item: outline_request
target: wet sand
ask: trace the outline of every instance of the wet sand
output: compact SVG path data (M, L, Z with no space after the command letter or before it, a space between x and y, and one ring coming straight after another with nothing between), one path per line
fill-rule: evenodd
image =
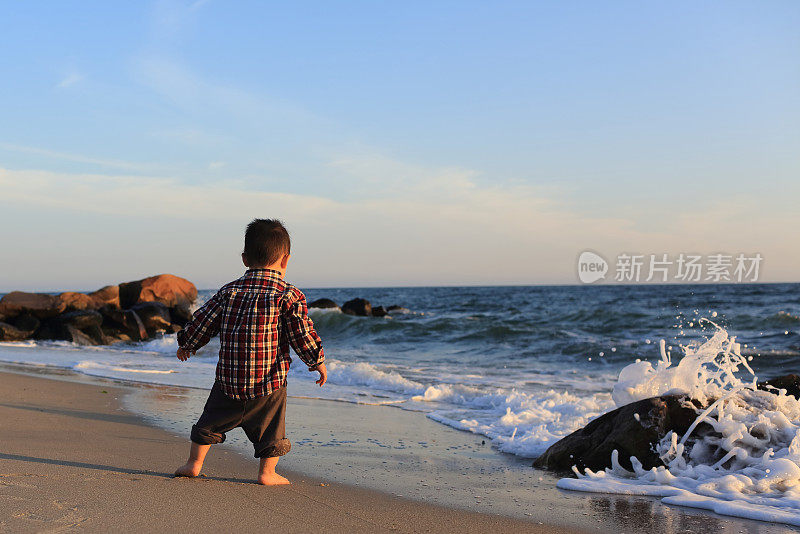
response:
M188 445L184 430L206 392L184 388L156 387L89 378L67 372L33 377L31 369L10 367L15 373L0 373L0 530L19 532L71 529L94 531L120 530L185 531L203 529L278 529L291 532L376 532L392 530L411 532L441 532L487 530L510 532L792 532L796 530L764 523L732 519L664 506L653 499L595 495L560 491L553 486L557 477L523 466L526 462L492 452L480 437L446 428L412 412L387 407L361 406L318 400L290 398L288 427L296 448L279 465L279 471L294 481L291 487L265 488L252 483L257 461L242 454L249 445L231 433L233 444L213 448L200 479L172 479L171 473L184 459Z
M126 392L123 387L67 382L3 372L0 376L0 430L3 439L0 448L0 530L11 532L33 532L76 529L83 531L263 531L269 529L285 532L370 532L393 531L416 532L448 532L474 530L510 532L570 532L529 522L429 505L334 483L321 487L320 482L283 470L295 482L290 486L266 488L252 483L256 463L228 449L211 454L201 479L176 479L170 475L187 453L187 440L149 426L139 417L122 410L119 400Z

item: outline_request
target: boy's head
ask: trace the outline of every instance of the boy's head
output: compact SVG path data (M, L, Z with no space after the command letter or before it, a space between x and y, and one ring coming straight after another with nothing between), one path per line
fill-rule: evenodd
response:
M290 254L290 240L289 233L279 220L267 219L254 219L247 227L245 235L245 241L242 259L247 268L262 268L271 267L285 270Z

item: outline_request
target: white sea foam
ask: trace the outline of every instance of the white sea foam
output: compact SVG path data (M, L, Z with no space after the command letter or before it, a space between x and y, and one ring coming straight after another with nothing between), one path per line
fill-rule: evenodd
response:
M669 393L684 393L704 403L710 397L718 398L734 388L741 388L745 385L735 374L741 369L748 371L752 379L751 386L755 388L755 376L741 352L741 348L734 338L729 338L727 332L710 321L702 320L714 326L716 330L713 336L702 344L694 343L682 347L684 354L677 364L673 366L671 354L667 351L665 341L661 339L660 346L661 359L656 363L655 369L648 361L638 361L625 367L620 373L619 378L613 389L612 396L618 407L639 400Z
M612 467L595 473L588 469L582 474L575 468L578 479L562 479L557 485L564 489L598 492L659 496L666 503L707 509L723 514L800 526L800 401L782 391L775 393L755 389L756 379L737 343L725 330L715 325L716 331L705 343L684 347L684 357L675 366L662 345L662 357L655 367L645 362L637 362L623 369L612 396L618 405L644 398L671 392L684 392L708 405L684 436L669 432L656 447L665 465L645 471L637 459L631 458L633 472L620 467L616 453L612 458Z
M554 442L582 427L592 418L598 416L613 406L609 394L598 394L582 397L563 391L550 390L539 393L530 393L511 390L495 389L495 393L488 393L461 386L441 385L428 388L423 395L414 400L445 400L454 405L457 409L440 409L427 414L430 418L453 427L484 435L493 440L493 445L501 451L528 458L536 457Z
M296 360L290 371L290 394L294 395L369 404L392 404L402 408L425 412L432 419L455 428L487 436L499 450L525 457L536 457L555 441L586 424L588 420L613 407L609 393L611 376L587 385L585 376L569 374L557 375L528 372L525 380L535 391L522 391L510 385L519 379L519 374L509 375L506 387L498 387L494 377L464 373L454 373L452 369L424 370L395 365L344 361L329 357L327 361L329 373L328 383L324 389L315 385L316 373L310 373ZM219 345L215 339L185 363L175 359L176 340L174 334L149 341L102 347L84 347L65 342L32 342L0 344L0 360L62 367L93 376L140 381L166 385L207 388L212 384ZM568 392L582 386L584 393Z
M364 362L349 363L330 359L326 365L329 374L328 378L332 383L340 385L365 386L392 392L410 394L418 393L424 388L423 384L403 377L396 371L390 371L382 370L374 365Z

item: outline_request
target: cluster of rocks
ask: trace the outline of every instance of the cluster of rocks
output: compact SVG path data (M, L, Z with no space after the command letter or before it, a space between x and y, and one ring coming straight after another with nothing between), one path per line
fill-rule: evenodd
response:
M322 298L310 302L308 306L311 308L338 309L345 314L357 316L364 316L383 317L395 312L407 312L408 310L399 305L383 306L379 306L373 307L368 300L361 298L355 298L344 303L340 308L332 299Z
M671 430L680 435L685 434L698 415L698 409L706 408L697 401L682 395L663 395L634 402L597 417L582 428L555 443L533 462L534 467L568 472L574 465L582 471L587 468L595 471L611 467L611 455L614 450L619 451L619 463L626 469L632 469L630 457L634 456L641 462L644 469L661 466L663 462L655 451L655 445ZM800 376L791 374L759 383L758 388L768 391L786 390L786 394L800 398ZM700 436L714 431L710 425L701 422L692 433Z
M197 297L197 288L188 280L169 274L164 274L106 287L90 293L68 292L55 295L14 291L0 299L0 341L20 341L28 339L47 340L65 340L84 345L102 345L125 341L140 341L149 339L163 333L171 333L180 330L191 318L190 307Z

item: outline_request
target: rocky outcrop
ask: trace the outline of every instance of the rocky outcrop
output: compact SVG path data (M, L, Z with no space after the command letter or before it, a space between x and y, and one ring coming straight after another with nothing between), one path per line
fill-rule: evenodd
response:
M392 305L385 308L382 306L373 307L368 300L361 298L355 298L344 303L340 308L333 300L325 298L321 298L313 301L308 304L308 308L330 309L337 308L347 315L360 316L385 317L394 313L407 313L409 310L398 305Z
M786 390L786 394L800 399L800 375L794 374L789 374L758 383L757 386L760 389L777 393L777 390Z
M56 320L63 325L62 334L64 339L80 344L105 344L106 340L105 336L101 329L103 318L99 312L92 310L77 310L60 315Z
M34 331L24 330L17 327L9 323L0 321L0 341L6 341L10 342L15 341L21 341L27 339L32 335Z
M29 337L41 326L41 321L33 315L25 313L14 318L13 323L14 326Z
M106 339L100 327L103 320L102 315L94 310L75 310L44 321L34 334L37 339L51 339L71 341L83 345L94 345L105 344Z
M325 298L321 298L313 301L308 304L308 308L318 308L323 309L340 308L333 300Z
M103 318L99 312L92 310L80 310L62 314L57 318L57 322L66 325L70 325L81 330L91 328L98 328L101 326Z
M140 341L148 338L148 334L142 321L136 312L129 310L121 310L109 306L102 309L103 321L102 327L106 336L115 337L120 340L129 341Z
M574 465L581 470L588 467L594 471L610 467L612 451L618 450L620 464L627 469L631 468L630 456L635 456L647 470L664 464L654 451L656 445L670 430L682 436L698 416L698 410L704 407L697 401L688 399L685 395L667 395L642 400L623 406L600 416L590 422L583 428L559 440L534 461L533 466L560 471L569 471ZM787 394L800 399L800 375L789 374L757 383L757 388L778 394L778 390L785 390ZM693 436L701 436L712 431L712 426L702 422L693 432Z
M75 292L66 292L58 295L57 298L65 311L94 310L98 309L102 304L87 294Z
M106 286L89 294L90 297L97 303L99 308L101 307L110 306L116 308L121 308L119 293L119 285L113 285L111 286Z
M614 450L618 450L620 465L631 470L630 456L635 456L646 470L663 464L654 450L655 444L671 430L679 434L684 434L697 417L699 404L683 395L670 395L641 400L621 407L602 415L591 421L583 428L565 437L554 444L532 464L536 467L566 472L574 466L581 470L585 469L600 470L611 466L611 455ZM702 433L709 426L702 423L695 432Z
M197 295L197 289L191 282L173 275L166 274L103 288L91 293L67 292L56 295L20 292L12 292L0 299L0 341L19 341L31 338L65 340L86 345L108 344L120 341L144 340L161 333L177 331L191 319L190 307Z
M190 282L182 278L168 274L163 274L136 281L119 284L119 298L121 307L127 309L139 303L150 302L157 302L169 307L183 306L187 307L193 303L197 296L197 288Z
M173 328L169 308L160 302L145 302L134 305L131 310L139 317L149 336L152 336L158 333L178 331L180 327L175 330Z
M189 306L178 306L169 308L170 317L173 324L178 326L182 328L184 326L191 320L192 314Z
M362 298L355 298L344 303L341 308L342 312L349 315L362 316L368 316L372 315L372 307L369 301Z
M46 294L15 291L5 295L0 301L0 315L7 319L18 316L25 313L30 314L40 319L53 317L64 311L64 306L56 296Z

